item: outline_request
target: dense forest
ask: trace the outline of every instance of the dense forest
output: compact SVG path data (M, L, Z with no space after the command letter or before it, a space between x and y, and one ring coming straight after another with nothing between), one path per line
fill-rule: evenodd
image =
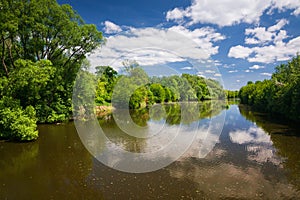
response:
M241 88L239 92L239 96L241 100L241 103L250 105L250 106L261 111L269 112L277 115L278 116L282 116L296 121L300 121L300 56L298 55L286 64L282 64L276 67L275 72L270 80L258 81L254 83L249 81L247 85Z

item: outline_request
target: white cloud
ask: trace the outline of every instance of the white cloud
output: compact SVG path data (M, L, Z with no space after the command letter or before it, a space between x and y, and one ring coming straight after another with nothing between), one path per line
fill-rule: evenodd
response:
M219 73L214 74L215 77L219 77L223 76Z
M108 21L105 21L104 23L104 27L103 29L106 34L108 34L117 33L122 31L121 27L117 25L112 22Z
M206 73L210 73L211 74L215 73L215 71L211 70L205 70Z
M182 20L186 14L186 12L184 10L177 8L173 9L172 11L168 11L166 17L167 21L172 20L178 21L178 22L182 21Z
M228 73L237 73L239 71L237 70L232 70L228 71Z
M257 70L258 69L262 69L266 67L258 65L254 65L251 67L248 68L251 69L256 69Z
M218 46L215 45L216 42L225 38L224 36L216 32L214 28L204 27L192 30L189 30L181 26L174 26L166 29L152 28L134 28L132 27L126 32L116 35L109 36L107 39L106 45L94 51L94 53L88 57L92 66L105 65L109 65L118 70L122 66L121 62L126 59L135 60L142 66L150 65L163 64L170 62L176 62L183 61L188 59L195 60L199 62L206 63L210 60L210 56L218 53Z
M247 73L253 72L253 71L248 69L244 71Z
M286 25L290 22L289 21L285 19L282 19L278 21L278 23L272 26L267 29L269 32L274 32L280 30Z
M228 54L229 57L246 59L250 62L271 63L278 61L285 61L291 59L299 51L300 47L300 36L286 41L287 38L291 38L285 30L278 30L288 23L288 21L284 19L281 19L274 25L267 28L265 27L257 27L253 29L246 29L244 33L248 36L245 40L245 43L253 45L254 46L248 47L239 45L231 47Z
M263 72L265 73L259 73L264 76L267 76L271 77L272 75L273 74L269 73Z
M181 70L192 70L194 68L190 67L185 67L181 68Z
M196 75L203 78L208 78L204 75L200 74Z
M284 11L288 9L295 10L291 13L296 16L300 14L299 12L300 12L299 10L300 6L300 1L298 0L274 0L272 1L273 5L271 7L271 11L275 9L278 9L280 11Z
M249 36L245 38L245 43L248 44L266 44L274 41L274 43L277 43L281 41L286 38L287 38L286 31L280 29L288 23L289 22L285 19L281 19L275 25L268 27L270 28L263 27L249 28L245 30L245 35Z
M215 24L219 26L229 26L240 23L244 22L250 24L259 22L260 18L265 11L270 11L267 13L271 14L274 9L278 9L280 11L284 11L288 9L292 9L294 15L300 15L300 1L298 0L253 0L254 1L246 0L238 0L240 1L232 0L193 0L192 5L184 9L179 8L175 8L167 12L166 17L167 20L173 20L177 22L182 22L186 17L189 21L188 24L191 25L199 23L208 23Z
M256 27L258 28L250 29L246 29L245 32L246 35L250 35L253 37L249 38L246 38L245 41L246 44L261 44L272 41L273 35L275 35L271 32L266 31L266 28L264 27Z
M245 58L249 56L253 51L253 50L247 47L244 47L240 45L232 47L231 47L228 54L229 57L238 58Z
M296 8L292 14L296 16L300 15L300 7L297 8L297 10Z

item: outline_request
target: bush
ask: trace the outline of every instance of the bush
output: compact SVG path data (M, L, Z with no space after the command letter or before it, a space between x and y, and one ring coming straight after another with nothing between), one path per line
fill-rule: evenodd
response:
M34 140L38 138L38 134L36 122L37 122L35 110L32 106L28 106L24 109L22 109L19 102L11 98L3 97L0 101L0 138L4 139L22 141L27 141Z

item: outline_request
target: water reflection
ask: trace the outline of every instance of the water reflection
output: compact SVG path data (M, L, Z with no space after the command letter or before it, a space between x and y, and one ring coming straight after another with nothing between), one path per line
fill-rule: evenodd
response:
M87 199L91 199L97 195L97 199L103 198L102 192L86 186L89 184L86 179L92 168L92 159L90 155L84 148L80 142L78 136L75 131L73 124L68 124L64 125L39 125L40 137L36 142L30 143L0 143L0 199Z
M197 183L197 191L202 192L208 199L225 199L229 198L240 199L292 199L300 197L298 186L295 182L298 178L297 175L293 174L294 181L288 180L286 175L290 169L285 166L286 158L279 156L276 144L272 142L273 137L261 127L257 126L259 123L251 123L239 114L240 110L235 104L227 111L226 122L219 142L214 148L204 159L194 159L190 155L183 157L174 165L168 168L171 177L175 177L181 180L189 181ZM297 142L299 146L300 141L298 138Z
M208 103L198 108L197 118L186 118L182 135L188 135L188 127L196 123L200 129L189 149L177 161L166 167L157 171L141 174L124 173L110 168L102 164L92 157L82 144L77 134L73 123L61 125L39 125L40 137L35 143L10 143L0 142L0 199L300 199L300 193L300 138L297 134L300 129L292 124L275 121L260 113L256 113L242 106L233 105L227 110L223 110L223 106L217 103ZM119 146L127 151L139 153L160 149L159 144L164 144L169 142L167 135L173 133L178 124L178 105L156 108L165 110L165 115L147 110L131 113L132 118L142 126L154 126L153 131L163 123L171 132L149 143L149 138L135 138L123 133L116 125L112 117L106 116L98 120L112 144ZM107 143L94 140L92 135L86 135L89 145L99 152L105 151ZM215 133L218 123L208 129L209 122L226 114L226 121L221 134ZM213 112L209 109L210 105L220 108Z
M120 171L136 173L147 172L157 170L168 165L179 158L193 142L198 149L197 157L204 157L214 146L218 141L217 139L221 133L225 112L217 116L213 117L222 111L223 105L219 101L211 102L197 103L174 103L161 106L160 110L164 111L161 117L157 113L155 119L160 119L159 121L149 119L148 110L136 110L132 111L116 109L112 114L114 116L103 119L100 119L100 127L95 120L87 121L75 121L75 125L84 144L94 157L106 165ZM215 135L212 141L210 135ZM133 120L139 120L133 124ZM203 120L209 116L210 119ZM102 147L98 146L102 143ZM138 126L142 124L145 126Z
M255 124L248 129L246 130L236 130L229 133L230 138L233 143L242 144L246 145L246 149L249 153L248 158L249 160L253 160L260 163L267 162L271 162L274 164L279 165L281 164L281 160L276 154L276 149L274 149L272 140L271 139L270 135L266 134L266 133L263 129L258 127Z
M269 135L273 146L276 150L276 154L280 156L283 161L281 166L286 169L289 180L300 189L300 133L300 129L299 124L290 121L286 121L269 115L253 111L247 106L240 105L239 108L240 113L248 120L253 122ZM265 152L263 156L272 154L269 152Z

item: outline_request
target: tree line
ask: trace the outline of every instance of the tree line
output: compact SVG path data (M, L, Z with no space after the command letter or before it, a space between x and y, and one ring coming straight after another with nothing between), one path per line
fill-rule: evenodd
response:
M241 88L239 92L239 96L241 100L241 103L250 105L250 106L261 111L269 112L286 118L291 120L300 121L300 56L298 55L286 64L282 64L276 67L274 72L270 80L258 81L254 83L249 81L247 85Z
M187 101L200 101L214 99L225 99L225 94L223 88L218 81L211 79L207 79L195 75L187 74L159 77L149 77L145 71L135 63L135 67L127 68L127 75L118 74L114 69L108 66L102 66L96 67L96 75L97 83L95 99L97 105L108 105L113 103L115 107L128 107L131 109L136 109L145 107L157 103Z

